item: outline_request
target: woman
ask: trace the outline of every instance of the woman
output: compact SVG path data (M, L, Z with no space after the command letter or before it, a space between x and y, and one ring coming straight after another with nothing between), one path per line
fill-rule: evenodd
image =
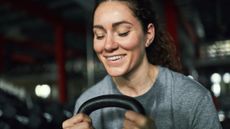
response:
M136 112L115 108L106 108L95 111L90 116L80 113L63 122L63 129L151 129L220 129L221 127L209 93L203 86L191 79L177 72L180 68L179 62L174 51L170 38L159 29L154 12L150 9L152 8L150 0L102 0L95 9L93 21L94 49L99 59L104 66L108 74L105 78L86 91L78 98L75 109L75 113L81 104L87 100L94 97L107 94L120 94L133 97L139 101L144 107L148 115L144 116Z

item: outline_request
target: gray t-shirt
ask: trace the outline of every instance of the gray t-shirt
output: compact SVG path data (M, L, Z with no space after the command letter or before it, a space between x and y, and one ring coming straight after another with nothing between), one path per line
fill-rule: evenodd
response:
M159 66L159 73L155 83L150 90L146 93L136 98L143 106L147 114L154 119L157 129L222 129L218 119L216 110L212 101L211 95L208 90L197 82L179 73L174 72L166 68ZM124 114L125 110L118 108L104 108L94 111L90 116L92 119L95 129L122 129ZM110 76L107 75L104 79L84 92L78 99L76 103L75 109L75 113L76 113L81 104L82 104L89 99L98 96L108 94L121 94L113 82Z

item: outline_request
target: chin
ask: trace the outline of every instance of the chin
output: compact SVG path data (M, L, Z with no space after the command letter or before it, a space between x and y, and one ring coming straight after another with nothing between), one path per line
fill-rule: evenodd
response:
M113 77L118 77L123 75L119 73L115 73L109 72L108 74Z
M123 75L125 74L121 71L115 70L107 70L107 72L110 76L114 77L118 77Z

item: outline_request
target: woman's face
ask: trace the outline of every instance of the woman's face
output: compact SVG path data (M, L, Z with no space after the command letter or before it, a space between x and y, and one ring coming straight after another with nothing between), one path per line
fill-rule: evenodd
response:
M103 64L107 72L112 76L120 76L125 75L133 71L141 65L143 62L148 60L145 58L145 49L146 37L143 31L140 23L136 17L135 18L128 6L123 2L112 1L108 1L100 4L96 10L94 16L93 26L94 40L94 49L99 59Z

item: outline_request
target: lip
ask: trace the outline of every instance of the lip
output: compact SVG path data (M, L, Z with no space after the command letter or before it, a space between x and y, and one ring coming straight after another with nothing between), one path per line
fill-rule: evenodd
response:
M126 54L118 54L116 55L110 55L104 56L108 65L111 66L121 66L119 65L123 64L124 60L126 56Z

